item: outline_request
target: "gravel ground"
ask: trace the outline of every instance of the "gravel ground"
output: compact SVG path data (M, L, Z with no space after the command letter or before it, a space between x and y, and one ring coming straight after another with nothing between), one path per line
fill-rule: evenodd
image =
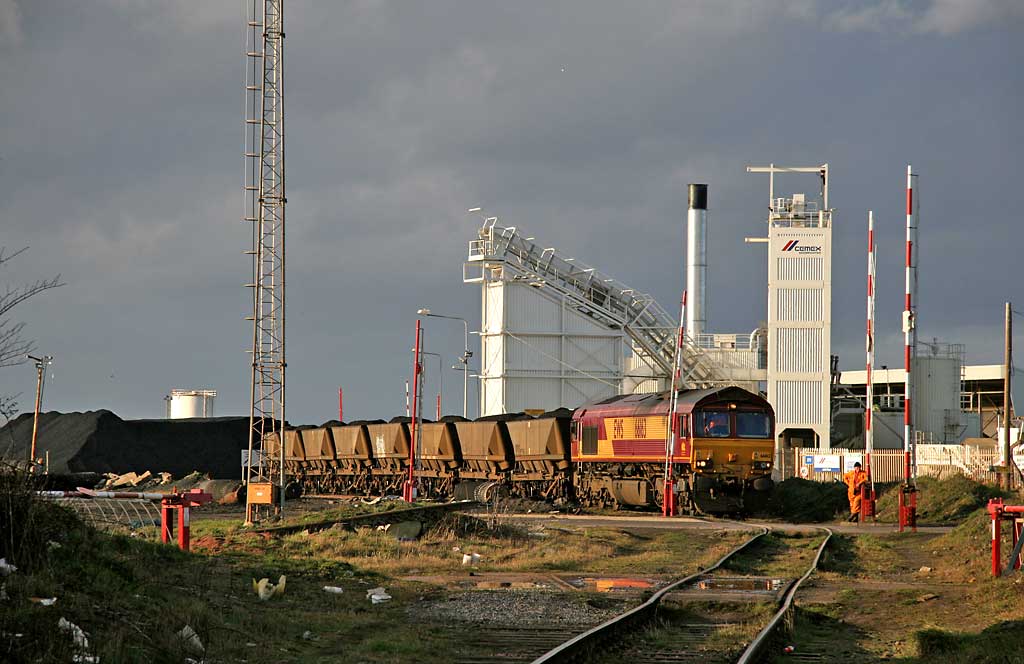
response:
M409 610L419 619L436 620L440 622L456 621L491 626L505 626L510 627L586 625L598 624L626 610L636 600L631 600L557 591L541 591L498 590L494 591L472 591L450 595L447 599L417 605Z

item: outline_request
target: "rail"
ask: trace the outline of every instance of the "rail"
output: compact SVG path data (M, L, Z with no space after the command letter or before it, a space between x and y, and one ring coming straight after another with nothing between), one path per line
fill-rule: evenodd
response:
M601 642L608 638L625 625L646 621L653 617L657 606L666 594L720 567L730 558L769 532L769 529L762 526L760 532L732 550L711 566L672 583L655 592L646 602L589 630L578 635L546 653L533 661L533 664L546 664L568 662L585 655Z
M736 664L750 664L763 655L767 646L786 617L791 614L793 600L800 585L816 571L825 548L833 535L832 531L827 528L820 528L828 534L819 547L810 567L801 578L791 583L784 596L779 609L769 622L751 642L739 658Z

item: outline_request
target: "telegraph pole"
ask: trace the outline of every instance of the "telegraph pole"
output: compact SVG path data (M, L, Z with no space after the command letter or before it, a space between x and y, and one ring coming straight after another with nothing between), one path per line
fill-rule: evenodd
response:
M37 442L38 422L40 413L45 377L45 372L46 368L53 360L53 356L44 356L40 358L30 355L26 356L35 362L35 366L37 370L37 387L34 412L34 416L29 459L29 464L30 472L35 473L36 444Z

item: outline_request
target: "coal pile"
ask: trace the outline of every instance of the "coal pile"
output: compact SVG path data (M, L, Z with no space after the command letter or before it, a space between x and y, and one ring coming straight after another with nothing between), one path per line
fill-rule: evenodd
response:
M179 477L197 470L216 478L235 478L241 475L240 451L248 445L248 417L201 418L180 420L123 420L109 410L70 413L48 412L40 415L36 455L41 458L48 451L50 473L119 473L153 471L165 471ZM31 442L33 414L27 412L0 429L0 457L7 459L27 459Z

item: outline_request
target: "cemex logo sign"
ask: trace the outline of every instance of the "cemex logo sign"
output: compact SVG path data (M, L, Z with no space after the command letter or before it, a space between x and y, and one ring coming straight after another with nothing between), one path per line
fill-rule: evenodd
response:
M799 240L791 240L784 245L782 249L783 252L791 252L811 254L821 254L821 245L805 245L799 244Z

